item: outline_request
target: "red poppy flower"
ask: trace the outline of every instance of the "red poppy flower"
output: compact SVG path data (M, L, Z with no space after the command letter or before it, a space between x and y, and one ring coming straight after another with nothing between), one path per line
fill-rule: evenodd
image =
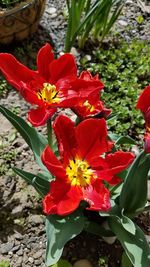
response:
M45 197L43 201L44 212L47 214L51 214L66 215L74 211L82 200L86 201L89 205L88 209L97 211L100 210L105 211L110 209L110 194L108 189L104 186L103 181L108 183L117 184L120 180L118 174L127 167L133 161L134 157L132 153L119 151L113 154L104 154L110 151L112 144L107 139L107 131L105 119L88 119L82 122L75 127L74 123L68 118L62 115L55 120L53 127L58 141L58 145L60 156L60 160L57 158L49 146L46 147L42 155L42 161L48 169L55 177L55 181L52 181L50 185L50 192Z
M150 127L150 86L147 86L144 90L140 96L138 100L137 106L135 106L139 109L140 109L144 116L147 128L148 127Z
M48 43L39 50L37 57L37 71L31 70L16 60L15 57L10 54L4 53L0 53L0 69L10 84L20 91L21 95L25 98L27 102L38 106L38 108L30 110L28 114L28 119L32 124L33 126L37 126L44 125L49 118L53 115L57 107L61 107L66 108L71 107L78 103L79 99L85 98L90 95L93 91L101 89L101 82L94 80L88 84L88 82L81 79L77 79L77 69L76 64L74 58L71 54L63 54L59 59L54 59L54 55L51 47Z

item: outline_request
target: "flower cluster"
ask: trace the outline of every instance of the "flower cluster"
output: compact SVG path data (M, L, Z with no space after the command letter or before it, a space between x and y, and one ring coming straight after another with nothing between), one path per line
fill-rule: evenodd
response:
M50 190L43 200L44 213L48 214L68 215L79 207L81 201L85 201L87 204L86 208L90 210L102 211L106 211L110 209L110 197L109 186L121 183L120 173L129 166L134 159L134 155L129 152L118 151L114 153L112 152L113 142L108 139L107 126L105 118L109 115L111 111L104 107L103 103L100 99L100 93L104 86L102 82L97 75L94 77L87 71L83 71L78 78L77 71L77 67L74 58L71 54L65 54L54 60L54 54L50 45L47 44L39 50L37 57L37 71L31 70L16 60L14 56L4 53L0 53L0 69L10 84L16 88L25 99L29 103L38 107L35 109L31 109L28 113L28 120L34 126L40 126L49 121L58 108L70 108L79 116L80 123L77 125L67 117L63 115L59 115L53 122L53 127L58 143L58 147L60 158L58 159L48 144L42 154L42 160L44 164L54 177L54 179L50 184ZM149 118L146 112L146 118Z

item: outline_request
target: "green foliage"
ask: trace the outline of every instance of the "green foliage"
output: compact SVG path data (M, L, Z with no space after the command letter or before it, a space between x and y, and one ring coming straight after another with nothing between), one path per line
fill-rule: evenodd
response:
M10 89L11 87L4 78L0 75L0 98L5 96Z
M73 213L67 216L63 217L55 215L47 216L46 221L46 227L47 241L46 258L46 262L47 266L57 263L59 259L60 258L65 244L71 239L78 235L83 230L84 224L84 218L83 213L77 210Z
M27 123L20 117L16 115L4 107L2 106L0 106L0 111L12 124L21 135L26 142L34 153L37 164L45 171L47 171L46 167L43 164L41 160L41 154L43 151L48 142L47 141L45 137L39 133L38 133L36 129L32 127Z
M5 7L3 8L8 7L13 6L13 5L22 1L19 0L0 0L0 6Z
M132 267L133 266L130 261L125 252L124 252L122 256L121 267Z
M55 264L50 267L72 267L72 266L68 261L64 260L60 260Z
M124 213L129 215L134 217L137 211L144 209L145 205L147 201L147 184L148 174L150 163L150 157L149 155L142 152L136 159L133 163L126 176L125 181L123 185L119 200L120 207L121 207Z
M13 168L14 172L17 174L34 187L40 195L40 196L44 197L49 191L49 187L50 183L49 182L50 179L51 177L49 173L49 180L45 176L38 174L38 175L27 172L17 168Z
M140 140L140 134L143 134L144 130L144 121L142 115L136 108L136 103L139 95L144 87L150 83L150 73L149 69L150 63L150 45L143 41L136 41L136 40L129 44L123 41L116 44L112 44L108 47L107 45L98 49L93 51L92 60L91 62L87 62L85 57L82 60L82 64L84 68L86 68L95 74L99 73L101 78L105 85L104 93L102 94L102 98L106 106L112 109L112 110L117 116L108 121L109 130L120 135L124 135L128 134L135 139Z
M138 226L132 222L132 224L134 224L135 231L132 233L126 229L127 225L127 221L124 226L124 221L123 221L117 216L109 216L108 220L110 227L115 234L122 245L127 255L134 267L149 267L150 265L150 249L148 244L145 238L144 234ZM129 225L129 230L130 228L130 223Z
M1 261L0 262L0 267L9 267L10 265L9 261L7 260L3 260Z
M101 256L98 261L98 263L99 267L106 267L108 262L108 258L106 256L104 257Z
M86 41L92 31L93 31L93 37L97 39L99 36L102 41L109 31L118 17L122 9L123 5L125 1L123 0L97 0L93 1L89 0L78 0L80 1L72 0L66 0L67 5L68 9L68 24L66 37L65 50L67 52L69 52L75 41L78 36L78 41L79 47L83 48Z

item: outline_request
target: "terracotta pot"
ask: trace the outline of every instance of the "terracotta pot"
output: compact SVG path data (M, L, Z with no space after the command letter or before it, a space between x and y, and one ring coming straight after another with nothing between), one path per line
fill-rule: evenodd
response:
M19 3L14 7L10 9L4 9L0 10L0 43L3 44L8 44L14 41L22 40L28 37L29 34L34 33L37 29L39 21L44 11L45 7L46 0L24 0L23 2Z

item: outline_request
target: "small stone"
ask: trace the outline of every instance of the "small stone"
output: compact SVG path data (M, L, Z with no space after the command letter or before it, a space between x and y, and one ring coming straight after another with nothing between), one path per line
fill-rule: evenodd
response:
M72 47L70 53L75 56L75 57L79 55L79 54L76 48L74 47Z
M20 256L24 255L23 254L23 249L21 247L21 249L17 251L17 255Z
M29 223L31 223L35 225L42 224L43 224L43 220L42 216L38 215L31 215L29 218Z
M30 263L34 263L34 259L31 257L29 257L28 260Z
M14 237L15 237L16 240L22 240L23 238L22 234L21 234L18 232L17 232Z
M128 25L128 23L124 20L118 20L118 23L122 26L124 27Z
M46 9L46 13L50 14L51 15L56 13L57 11L58 10L54 7L49 7L51 8Z
M20 247L20 245L16 245L18 246L14 246L11 251L14 252L18 251Z
M11 250L12 250L14 243L15 242L7 242L9 243L2 244L0 249L0 253L2 254L6 254Z
M128 5L133 4L133 1L131 0L127 0L126 3Z
M93 267L89 261L85 259L81 260L80 260L76 262L75 263L73 266L74 267Z
M51 15L50 14L50 18L52 18L52 19L57 17L57 14L55 13Z
M39 260L35 260L34 264L37 266L41 265L42 260L41 259Z
M15 265L15 267L19 267L23 265L21 265L22 263L22 257L19 257L16 262Z
M43 253L42 251L39 251L37 252L33 255L34 259L37 259L41 257Z

